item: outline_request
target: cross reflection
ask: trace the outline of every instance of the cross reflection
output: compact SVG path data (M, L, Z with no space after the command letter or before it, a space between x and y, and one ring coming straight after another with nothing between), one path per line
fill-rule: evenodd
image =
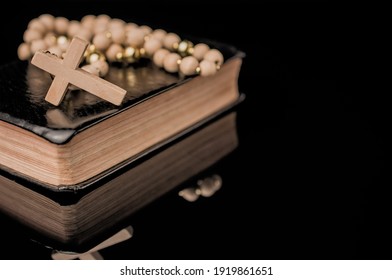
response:
M128 226L107 239L91 249L83 253L64 252L54 251L51 256L53 260L71 260L75 259L86 260L103 260L103 258L99 251L130 239L133 235L133 230L132 226Z

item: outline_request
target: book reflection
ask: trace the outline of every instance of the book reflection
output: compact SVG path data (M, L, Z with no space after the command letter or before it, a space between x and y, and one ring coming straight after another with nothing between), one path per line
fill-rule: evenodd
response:
M110 247L115 246L132 238L134 230L132 226L129 225L90 249L86 251L82 252L62 251L55 248L50 257L55 260L72 260L76 259L85 260L100 260L104 259L100 252L100 250L106 249ZM178 196L191 203L197 201L201 197L209 198L222 188L222 178L216 174L202 178L200 178L193 184L178 191Z
M118 231L132 223L132 214L172 190L180 187L182 183L196 177L235 149L238 145L236 122L236 112L231 112L199 128L195 131L156 151L100 180L95 184L75 194L66 192L67 200L58 199L63 194L58 194L53 197L9 179L4 176L0 176L0 202L1 210L38 232L42 243L46 243L53 247L68 248L77 252L85 252L87 247L92 248ZM198 179L194 185L183 187L178 191L178 195L184 199L191 202L201 197L210 197L222 187L222 179L219 175Z

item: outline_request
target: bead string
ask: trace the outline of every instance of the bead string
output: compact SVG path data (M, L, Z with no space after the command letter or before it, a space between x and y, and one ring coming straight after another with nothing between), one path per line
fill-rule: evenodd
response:
M28 27L23 36L24 41L18 48L18 57L22 60L29 60L37 50L46 50L59 57L64 57L65 53L72 38L76 36L89 41L90 45L85 54L84 64L81 68L93 74L103 77L109 72L109 63L120 62L127 65L138 61L142 58L150 58L155 65L171 73L180 73L186 76L194 75L209 76L215 74L222 64L224 59L220 51L216 49L211 49L208 45L201 43L194 45L191 41L183 40L175 33L168 33L162 29L152 29L146 25L139 26L134 23L127 23L122 20L104 15L95 16L91 15L84 16L80 22L75 20L70 21L63 17L55 17L48 14L44 14L28 22Z

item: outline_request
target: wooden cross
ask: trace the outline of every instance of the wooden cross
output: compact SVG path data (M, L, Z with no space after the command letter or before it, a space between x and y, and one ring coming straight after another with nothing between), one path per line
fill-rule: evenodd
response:
M82 60L86 49L89 43L86 41L76 37L72 41L63 60L45 51L40 51L36 52L32 59L31 63L55 76L46 96L45 100L54 105L57 106L61 103L67 91L69 85L71 84L112 103L116 105L120 105L127 91L113 84L78 67Z

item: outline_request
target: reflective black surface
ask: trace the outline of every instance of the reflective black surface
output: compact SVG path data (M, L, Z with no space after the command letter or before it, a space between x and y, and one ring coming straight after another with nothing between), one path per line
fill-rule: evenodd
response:
M15 51L28 20L44 11L79 19L83 15L90 12L108 14L194 35L232 44L247 53L240 79L240 89L247 94L247 99L238 111L239 148L221 164L216 172L222 176L223 186L213 197L189 203L171 193L142 210L132 220L134 235L128 242L103 250L102 255L109 259L197 258L264 259L391 259L392 245L389 224L391 212L388 162L390 105L387 92L377 88L378 82L370 80L379 67L365 65L371 61L380 61L376 42L372 48L365 44L373 41L371 33L379 28L367 21L368 12L356 15L352 8L326 3L263 3L261 10L246 0L234 6L226 5L219 9L210 8L201 21L199 10L178 1L155 3L155 10L142 3L132 5L132 9L122 2L92 4L88 1L76 1L72 5L35 1L27 12L16 11L22 16L12 22L12 29L6 24L0 25L4 36L8 38L7 44L2 44L2 62L15 60ZM23 238L23 233L2 231L4 244L14 243L14 250L2 249L2 258L50 258L50 251ZM12 222L4 218L1 225L8 225ZM207 3L198 0L199 6L206 7ZM247 15L244 19L238 20L238 14Z

